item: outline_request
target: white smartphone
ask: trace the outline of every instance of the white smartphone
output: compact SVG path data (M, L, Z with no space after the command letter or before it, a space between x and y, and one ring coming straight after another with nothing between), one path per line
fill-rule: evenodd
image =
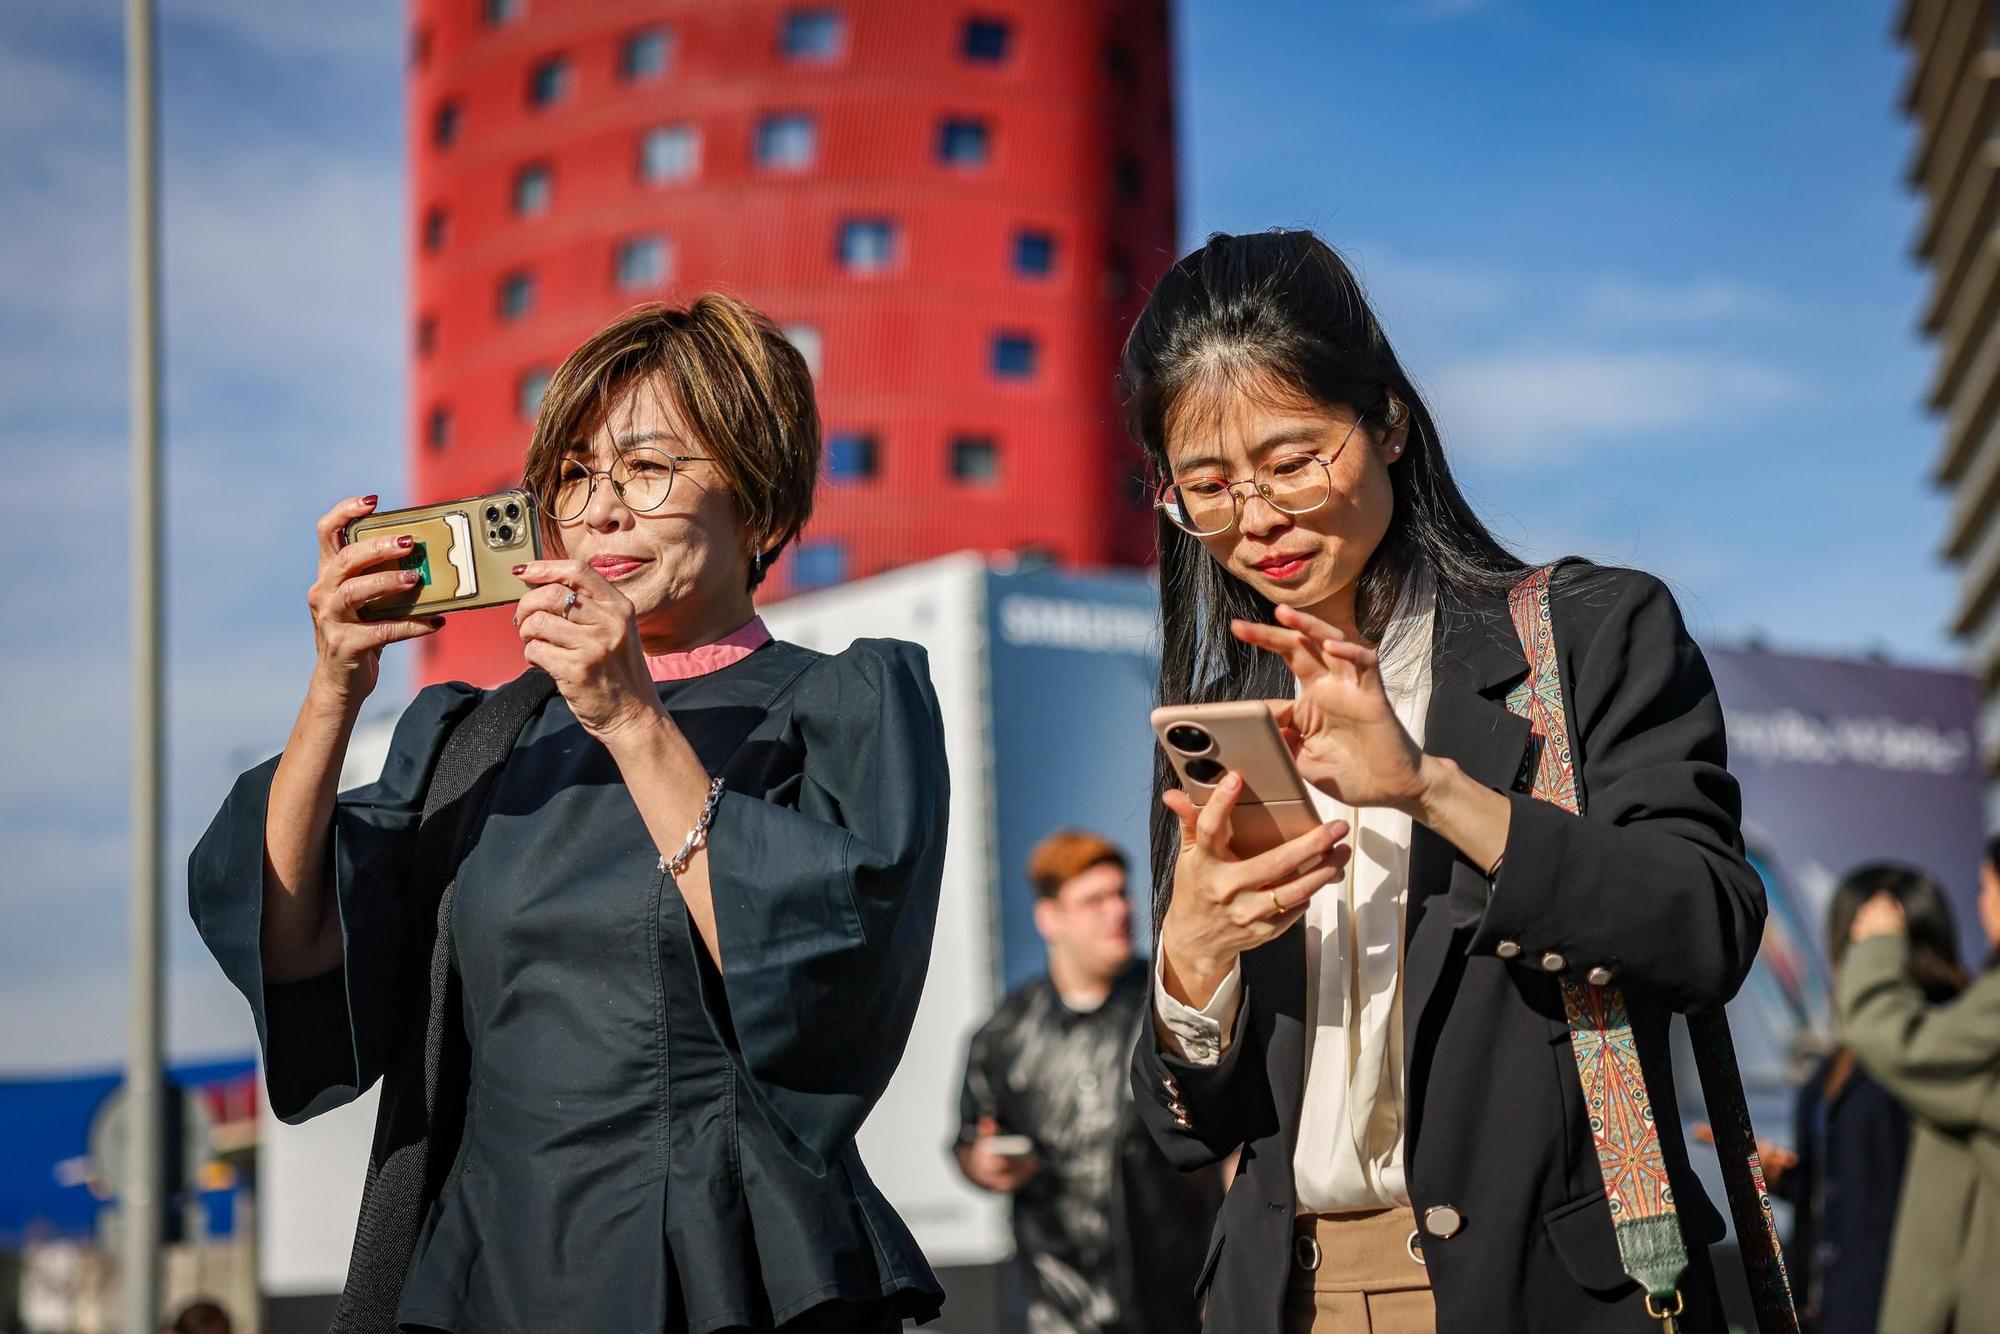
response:
M999 1157L1016 1158L1030 1156L1034 1151L1034 1142L1029 1136L1017 1134L1002 1134L987 1137L979 1141L979 1147L986 1152Z

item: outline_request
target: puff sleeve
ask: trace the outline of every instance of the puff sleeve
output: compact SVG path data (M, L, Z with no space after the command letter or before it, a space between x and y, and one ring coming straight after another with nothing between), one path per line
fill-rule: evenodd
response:
M424 997L414 982L428 963L419 953L424 934L410 908L422 897L411 882L415 838L431 773L451 727L477 705L482 692L459 682L422 690L399 719L380 780L338 797L332 818L327 885L338 914L343 946L342 966L315 977L282 984L265 982L261 954L261 922L265 883L264 829L277 756L241 775L189 859L189 903L197 929L224 972L251 1005L265 1065L271 1106L282 1121L298 1122L351 1101L376 1081L398 1025L423 1029Z
M708 838L708 867L723 964L718 972L696 943L705 1001L718 1033L735 1055L750 1093L803 1164L821 1173L856 1132L887 1085L907 1042L928 967L943 872L949 788L941 719L922 648L894 640L863 640L809 668L794 688L789 734L802 756L798 773L761 796L726 789Z

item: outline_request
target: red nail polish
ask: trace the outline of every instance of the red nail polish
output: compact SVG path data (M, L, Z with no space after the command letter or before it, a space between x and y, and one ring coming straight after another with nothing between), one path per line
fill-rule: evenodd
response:
M361 503L367 506L373 506L378 502L379 496L371 494L362 498Z
M511 572L514 576L519 576L523 574L526 568L526 564L520 564L512 567Z
M408 535L401 535L396 540L396 545L401 549L407 550L412 548L414 544L414 538Z

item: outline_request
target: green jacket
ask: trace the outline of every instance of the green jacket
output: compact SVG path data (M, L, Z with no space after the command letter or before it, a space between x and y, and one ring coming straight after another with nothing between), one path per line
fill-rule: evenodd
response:
M1881 1334L2000 1334L2000 973L1990 973L1948 1004L1930 1005L1907 974L1907 939L1891 934L1857 942L1847 951L1839 976L1838 1005L1842 1036L1872 1077L1908 1109L1915 1121L1914 1137L1895 1227L1880 1323Z

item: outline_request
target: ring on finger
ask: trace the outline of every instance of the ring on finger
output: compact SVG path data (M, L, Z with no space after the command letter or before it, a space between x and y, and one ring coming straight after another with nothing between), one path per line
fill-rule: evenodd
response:
M1269 892L1271 897L1273 908L1272 917L1282 916L1286 911L1280 899L1277 888L1270 888Z
M570 613L581 603L581 597L574 589L566 590L562 608L562 614L565 619L569 619Z

